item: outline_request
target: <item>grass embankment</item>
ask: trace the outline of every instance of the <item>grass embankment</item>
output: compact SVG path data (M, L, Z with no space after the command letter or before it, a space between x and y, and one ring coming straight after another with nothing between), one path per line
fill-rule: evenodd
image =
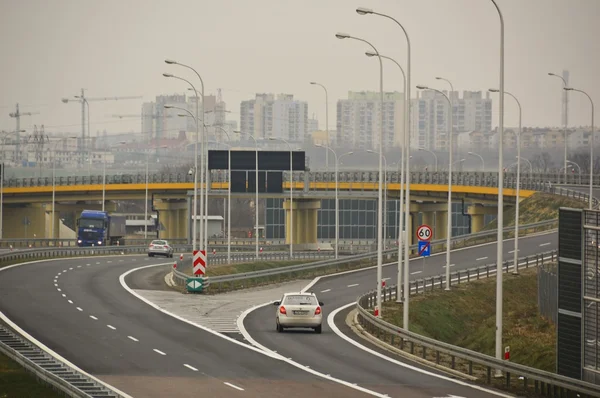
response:
M492 356L495 354L495 277L458 285L448 292L440 290L411 298L410 321L410 331L441 341ZM534 268L521 271L520 275L504 274L504 325L503 346L510 346L511 361L550 372L555 372L555 326L539 314L537 300L537 270ZM402 305L387 301L383 306L384 320L402 326Z
M519 207L519 224L522 225L550 220L558 218L558 212L560 207L580 208L587 208L587 203L583 201L563 196L538 192L521 201ZM504 219L504 227L515 226L516 207L512 206L505 208L503 215ZM492 230L497 228L497 221L493 220L482 229L485 230Z
M40 383L34 376L23 369L20 365L0 352L0 398L29 398L27 397L59 398L65 396L56 391L50 386Z

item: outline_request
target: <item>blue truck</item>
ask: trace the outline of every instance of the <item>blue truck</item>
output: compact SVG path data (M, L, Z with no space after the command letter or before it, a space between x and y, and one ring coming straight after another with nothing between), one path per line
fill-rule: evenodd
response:
M117 245L117 243L122 244L122 240L126 235L126 221L125 216L116 215L112 215L105 211L83 210L77 221L77 243L80 247Z

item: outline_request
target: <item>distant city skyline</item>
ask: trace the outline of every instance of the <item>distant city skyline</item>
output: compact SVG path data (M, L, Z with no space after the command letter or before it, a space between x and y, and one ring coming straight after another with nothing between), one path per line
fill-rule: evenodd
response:
M140 131L141 120L111 118L112 114L138 113L142 103L152 101L157 95L190 94L184 82L163 78L162 73L169 72L190 80L199 88L197 78L189 70L164 63L164 58L174 58L196 68L204 79L206 95L216 95L219 87L233 119L240 121L239 104L259 92L288 93L308 104L308 112L319 120L319 129L325 129L325 99L322 90L310 85L310 80L324 84L329 90L329 129L335 129L334 109L336 102L349 91L374 91L378 85L377 60L364 56L365 46L336 40L334 33L344 31L370 40L385 54L405 65L405 43L394 24L355 14L356 5L342 0L321 1L309 0L299 3L258 0L249 4L240 0L232 10L231 4L215 2L208 5L186 0L169 3L132 0L125 5L115 0L98 3L88 3L57 0L51 4L38 0L0 3L0 52L8 62L0 64L0 75L4 77L0 97L0 130L14 130L15 120L8 115L19 102L22 112L40 112L22 119L22 127L29 131L44 124L46 131L80 132L80 107L75 104L63 104L60 98L77 96L83 86L88 97L143 96L140 100L95 102L90 107L92 137L98 131L119 132ZM598 55L594 37L600 37L600 2L593 0L498 0L506 21L506 89L519 97L523 106L523 126L541 127L562 125L562 82L546 74L569 70L571 86L585 90L600 103L600 78L597 73ZM398 3L390 0L374 0L361 4L394 15L405 25L411 37L413 52L413 85L422 84L444 89L434 76L441 76L452 80L457 91L483 91L498 86L498 21L492 5L478 0L423 0ZM572 92L569 96L569 126L589 125L590 113L587 98ZM384 64L384 87L386 91L404 91L397 68ZM505 125L516 125L516 108L507 100ZM193 24L181 23L181 13L197 16ZM498 106L492 108L492 127L497 126Z

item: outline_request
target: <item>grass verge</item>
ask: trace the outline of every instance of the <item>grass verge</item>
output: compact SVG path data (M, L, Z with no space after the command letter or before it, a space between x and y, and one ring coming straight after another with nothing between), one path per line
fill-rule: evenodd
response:
M495 354L495 277L458 285L448 292L440 290L411 298L410 325L411 331L437 340L492 356ZM520 271L520 275L504 274L504 325L503 346L510 346L511 361L531 367L555 373L555 346L556 330L553 324L538 313L537 294L537 268ZM396 325L402 325L402 305L394 302L386 302L383 306L383 315L385 320Z
M64 395L58 392L51 387L38 381L36 377L22 368L20 365L0 352L0 398L26 398L30 397L57 398L64 397Z

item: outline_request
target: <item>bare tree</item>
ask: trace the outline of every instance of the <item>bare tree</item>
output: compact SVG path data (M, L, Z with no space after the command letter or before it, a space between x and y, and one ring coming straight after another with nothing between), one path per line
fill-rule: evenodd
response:
M532 165L535 171L543 173L548 173L553 166L553 162L551 156L548 152L542 152L541 154L537 154L533 157L532 161Z

